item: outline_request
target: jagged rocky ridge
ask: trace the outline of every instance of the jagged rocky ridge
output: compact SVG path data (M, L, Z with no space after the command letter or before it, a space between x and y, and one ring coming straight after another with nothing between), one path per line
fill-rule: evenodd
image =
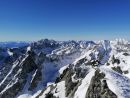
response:
M0 47L0 76L1 74L0 81L0 98L130 98L130 45L128 41L122 40L108 41L108 40L93 42L95 41L57 41L45 39L36 42L32 42L31 44L21 47L10 48Z

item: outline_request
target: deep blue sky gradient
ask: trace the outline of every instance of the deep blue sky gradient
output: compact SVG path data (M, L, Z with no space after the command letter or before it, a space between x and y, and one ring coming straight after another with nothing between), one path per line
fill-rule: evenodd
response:
M0 0L0 41L12 41L23 40L27 41L36 40L43 38L49 38L59 40L67 40L71 39L78 40L95 40L108 39L123 38L130 39L130 0Z

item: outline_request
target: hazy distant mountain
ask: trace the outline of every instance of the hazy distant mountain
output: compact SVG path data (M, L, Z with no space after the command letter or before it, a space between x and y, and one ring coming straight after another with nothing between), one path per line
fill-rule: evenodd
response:
M15 43L6 44L5 46L1 45L3 47L8 46L8 49L0 48L0 98L130 98L130 46L128 41L122 39L113 41L104 40L95 42L93 41L57 41L45 39L39 41L28 44L29 43L19 43L21 44Z
M30 42L19 41L21 42L14 42L10 41L12 42L8 41L10 42L0 42L0 47L10 47L8 48L15 47L22 47L30 44L28 43Z

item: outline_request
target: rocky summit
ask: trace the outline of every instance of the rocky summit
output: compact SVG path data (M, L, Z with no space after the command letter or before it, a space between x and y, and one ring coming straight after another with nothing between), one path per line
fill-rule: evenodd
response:
M95 41L59 41L44 39L34 42L27 43L24 45L19 45L14 47L9 45L9 47L0 45L0 98L130 98L130 42L123 39L118 39L111 41L107 40Z

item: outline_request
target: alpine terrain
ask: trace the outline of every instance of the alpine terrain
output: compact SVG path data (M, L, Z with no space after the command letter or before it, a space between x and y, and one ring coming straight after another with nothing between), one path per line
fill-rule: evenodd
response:
M0 98L130 98L130 42L123 39L119 39L112 41L107 40L95 41L59 41L44 39L36 42L22 43L21 46L19 41L16 46L5 45L0 45Z

